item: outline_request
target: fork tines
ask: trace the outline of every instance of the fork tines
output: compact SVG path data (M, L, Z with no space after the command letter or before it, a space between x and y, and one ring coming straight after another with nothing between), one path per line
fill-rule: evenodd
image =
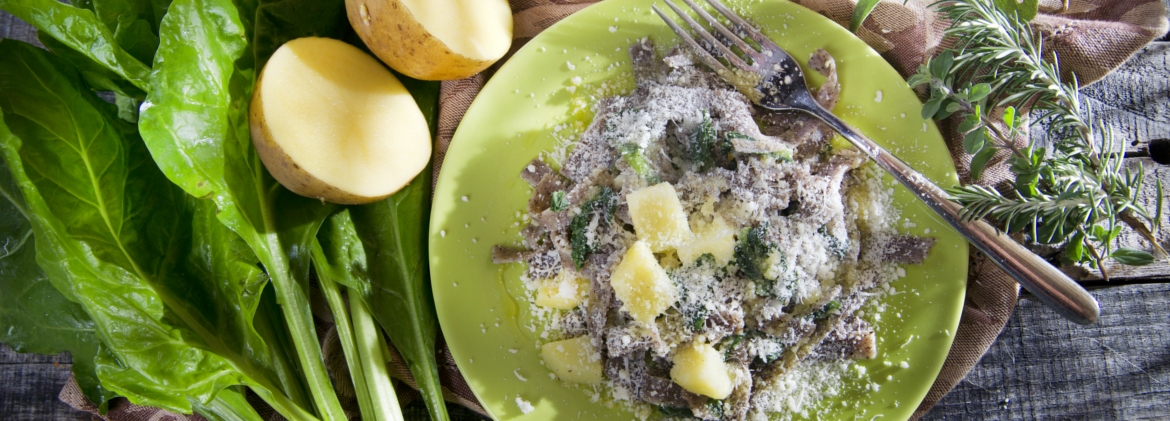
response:
M761 53L744 41L743 36L749 37L766 49L771 42L758 30L717 0L706 0L714 9L727 18L740 35L736 34L691 0L681 0L721 35L717 37L703 27L670 0L663 0L691 29L701 37L704 43L699 43L655 5L651 7L679 37L684 41L703 62L716 71L727 71L726 66L717 59L722 58L735 67L749 71L757 71L757 65L761 60ZM752 63L748 64L729 48L733 46L740 50L745 57L751 58Z

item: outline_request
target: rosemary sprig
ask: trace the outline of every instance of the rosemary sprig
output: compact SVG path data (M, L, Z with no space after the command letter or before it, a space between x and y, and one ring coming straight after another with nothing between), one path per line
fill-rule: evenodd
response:
M1138 203L1145 171L1140 165L1134 171L1123 167L1123 152L1115 149L1111 130L1092 124L1089 111L1079 100L1078 82L1064 83L1055 53L1043 51L1042 41L1019 16L1033 16L988 0L953 0L936 4L939 11L952 20L952 26L944 32L958 43L923 65L907 80L911 86L928 85L931 98L924 103L923 118L943 119L957 113L964 118L957 129L964 134L964 149L972 155L971 178L979 179L984 168L1000 150L1011 151L1007 161L1016 177L1010 194L977 185L959 186L948 190L963 207L964 219L991 217L1009 232L1024 232L1030 241L1046 244L1065 244L1065 256L1068 261L1100 269L1106 257L1128 266L1153 263L1154 255L1144 251L1115 246L1123 225L1128 225L1152 243L1155 250L1165 256L1151 230L1158 229L1162 207L1161 182L1157 182L1158 200L1154 214ZM1024 147L1016 143L1031 120L1047 122L1055 140L1047 146L1028 141ZM1032 118L1019 110L1030 109Z

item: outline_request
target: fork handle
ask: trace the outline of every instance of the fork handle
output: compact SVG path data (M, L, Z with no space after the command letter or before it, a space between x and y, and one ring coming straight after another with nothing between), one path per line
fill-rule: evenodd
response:
M982 220L964 221L959 216L961 205L951 201L948 194L942 189L898 158L828 111L815 104L808 104L803 110L812 114L825 122L869 156L945 220L950 225L1045 304L1067 319L1083 325L1093 324L1097 319L1100 311L1098 302L1085 289L1059 270L995 227Z

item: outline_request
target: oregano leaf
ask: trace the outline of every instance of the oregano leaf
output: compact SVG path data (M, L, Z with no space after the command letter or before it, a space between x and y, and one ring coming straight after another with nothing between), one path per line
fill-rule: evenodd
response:
M929 82L929 74L917 73L910 77L907 81L908 85L912 88L925 83Z
M1073 263L1079 262L1083 259L1085 250L1084 245L1084 240L1085 236L1083 232L1078 232L1069 241L1065 250L1065 255L1068 260Z
M969 100L973 102L982 100L988 96L991 92L991 85L988 83L980 83L971 87L968 97Z
M930 68L931 74L938 79L945 79L954 63L954 53L950 50L945 50L930 62Z
M943 96L934 96L923 105L922 114L922 119L931 119L936 113L939 109L944 98Z
M986 128L979 128L979 129L972 131L965 136L963 143L964 150L971 154L975 154L982 150L985 144L985 136Z
M948 99L944 97L944 99L940 105L939 109L936 113L933 118L936 120L942 120L948 117L952 114L958 109L958 105L954 100Z
M969 132L976 127L979 123L979 119L972 114L967 116L962 123L961 122L957 129L960 133L965 133Z
M1154 262L1154 257L1151 253L1141 250L1123 247L1115 251L1111 255L1111 257L1120 263L1132 266L1142 266L1150 264Z
M972 179L979 180L986 165L991 159L994 156L997 149L991 145L980 150L972 159L970 168Z
M1012 105L1005 108L1003 118L1004 123L1010 128L1015 128L1015 109Z

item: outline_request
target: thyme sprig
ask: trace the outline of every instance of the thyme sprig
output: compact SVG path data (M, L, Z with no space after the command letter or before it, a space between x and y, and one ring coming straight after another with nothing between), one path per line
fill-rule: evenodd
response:
M1126 265L1152 264L1155 256L1145 251L1115 246L1123 224L1131 227L1149 241L1160 255L1165 256L1152 231L1158 229L1163 207L1162 182L1156 183L1157 203L1153 213L1138 203L1145 174L1141 165L1131 170L1123 164L1123 151L1117 150L1110 128L1092 123L1090 110L1080 101L1075 74L1069 84L1063 81L1056 53L1044 50L1042 39L1033 32L1019 10L1006 10L990 0L955 0L934 4L953 24L943 34L956 40L956 45L919 67L918 72L907 80L911 86L927 85L931 98L924 103L923 118L944 119L956 113L964 118L957 129L964 134L963 148L972 155L971 177L979 180L985 167L1000 150L1009 150L1008 165L1015 178L1013 191L1006 193L974 184L947 190L963 206L962 215L967 220L992 217L1008 232L1024 232L1028 240L1044 244L1064 244L1066 260L1100 269L1107 279L1102 263L1107 257ZM1022 147L1017 141L1032 122L1046 122L1054 140L1046 146L1030 140Z

